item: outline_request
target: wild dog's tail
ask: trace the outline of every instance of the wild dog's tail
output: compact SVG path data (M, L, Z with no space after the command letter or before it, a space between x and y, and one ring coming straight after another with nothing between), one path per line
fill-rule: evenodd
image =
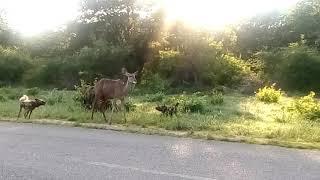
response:
M30 98L26 95L24 95L18 100L21 102L28 101L29 99Z

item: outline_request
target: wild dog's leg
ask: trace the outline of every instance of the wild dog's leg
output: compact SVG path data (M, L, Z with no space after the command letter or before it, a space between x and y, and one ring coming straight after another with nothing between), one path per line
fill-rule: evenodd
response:
M34 110L30 110L29 115L28 119L29 117L29 120L31 115L33 111Z
M26 119L28 115L29 111L30 110L25 110L24 115L25 120Z

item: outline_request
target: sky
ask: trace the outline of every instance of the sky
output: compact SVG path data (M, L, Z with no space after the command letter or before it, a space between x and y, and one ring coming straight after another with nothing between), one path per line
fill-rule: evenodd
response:
M191 25L214 28L221 28L225 25L235 22L243 18L247 18L256 14L276 10L285 10L293 6L298 0L157 0L167 13L167 21L181 20ZM10 27L26 36L31 36L49 30L55 29L69 21L77 17L80 6L80 0L0 0L0 8L5 10Z

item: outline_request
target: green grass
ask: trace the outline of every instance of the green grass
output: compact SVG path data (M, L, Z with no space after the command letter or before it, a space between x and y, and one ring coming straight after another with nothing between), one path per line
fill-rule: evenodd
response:
M136 105L135 111L127 113L127 123L124 127L129 126L168 132L175 131L186 132L184 136L199 137L209 139L227 140L234 139L251 143L268 144L290 147L295 147L316 148L320 147L320 123L306 120L300 115L296 113L287 111L285 107L289 106L293 102L293 97L282 97L278 103L273 104L260 102L253 96L245 96L237 94L231 94L223 95L223 102L218 104L211 103L211 93L198 93L196 94L184 94L181 99L181 95L162 95L156 94L154 98L153 95L136 95L130 97L130 101ZM71 91L48 91L43 90L34 92L36 97L45 99L50 103L35 110L32 115L32 119L48 119L68 121L73 124L79 126L83 123L92 123L105 124L101 113L95 113L95 119L91 121L91 112L84 109L72 99L75 92ZM18 98L29 91L27 89L19 88L2 88L0 91L0 116L3 119L15 119L19 110ZM200 112L187 113L181 108L177 117L165 117L155 110L155 107L160 104L171 102L175 100L179 101L191 98L192 102L201 103L205 110ZM118 125L124 125L123 113L115 113L113 117L113 124ZM107 118L111 115L107 112Z

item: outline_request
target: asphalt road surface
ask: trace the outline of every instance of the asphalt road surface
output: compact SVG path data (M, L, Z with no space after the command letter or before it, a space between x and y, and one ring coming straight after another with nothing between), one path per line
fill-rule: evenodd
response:
M156 136L150 136L116 132L101 130L27 124L0 123L0 179L39 179L76 180L87 179L92 180L99 179L110 179L115 180L119 179L146 180L161 179L165 180L178 179L202 180L223 179L229 180L238 179L245 179L296 180L320 179L320 151L299 150L276 147L223 142L198 140Z

